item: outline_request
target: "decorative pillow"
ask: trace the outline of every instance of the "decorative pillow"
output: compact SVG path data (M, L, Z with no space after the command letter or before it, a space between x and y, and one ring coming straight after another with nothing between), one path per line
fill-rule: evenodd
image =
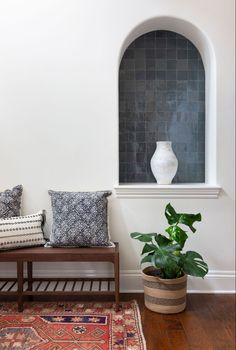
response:
M112 193L109 191L87 192L71 192L51 191L50 189L49 194L51 197L52 210L53 216L52 233L49 244L53 246L110 246L111 244L109 240L107 217L107 210L108 204L107 197Z
M43 234L42 227L44 220L44 215L43 211L42 211L32 215L14 217L0 220L0 250L4 250L17 248L28 247L36 246L45 244L45 242Z
M11 190L8 189L3 192L0 192L0 219L3 219L20 215L21 199L23 189L22 185L17 185L19 186L16 186Z

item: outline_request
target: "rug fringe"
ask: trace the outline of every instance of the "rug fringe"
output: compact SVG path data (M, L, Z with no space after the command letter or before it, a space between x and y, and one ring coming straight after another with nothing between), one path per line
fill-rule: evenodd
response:
M140 333L144 347L144 349L142 350L147 350L146 341L144 336L142 324L140 310L138 304L138 303L135 299L131 300L133 301L136 307L137 315L139 323L139 327Z

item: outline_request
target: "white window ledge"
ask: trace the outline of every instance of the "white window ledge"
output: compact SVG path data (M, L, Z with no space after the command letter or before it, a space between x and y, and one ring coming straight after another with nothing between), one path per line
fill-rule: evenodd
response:
M221 190L220 186L201 183L194 183L190 184L174 184L168 185L146 184L125 184L114 186L115 192L117 198L218 198Z

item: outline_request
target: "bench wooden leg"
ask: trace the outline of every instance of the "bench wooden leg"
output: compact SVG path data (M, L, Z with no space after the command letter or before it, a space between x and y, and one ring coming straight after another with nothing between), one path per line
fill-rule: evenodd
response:
M18 312L22 312L23 310L23 263L22 261L18 261L17 264L17 275L18 291L17 289L18 297Z
M27 274L28 286L28 290L31 291L32 291L33 275L33 262L29 261L27 263ZM29 300L32 301L33 297L31 296L29 296Z
M116 311L119 311L120 307L119 299L120 281L119 261L119 253L116 253L115 255L114 268L115 286L115 295Z

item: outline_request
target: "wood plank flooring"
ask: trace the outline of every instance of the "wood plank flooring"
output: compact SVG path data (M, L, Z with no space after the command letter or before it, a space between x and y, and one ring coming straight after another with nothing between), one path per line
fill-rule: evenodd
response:
M187 298L187 307L184 312L174 315L167 315L155 313L145 308L142 294L128 295L122 294L122 300L130 299L132 295L138 301L141 313L144 333L147 344L147 350L235 350L235 295L209 294L189 294Z

